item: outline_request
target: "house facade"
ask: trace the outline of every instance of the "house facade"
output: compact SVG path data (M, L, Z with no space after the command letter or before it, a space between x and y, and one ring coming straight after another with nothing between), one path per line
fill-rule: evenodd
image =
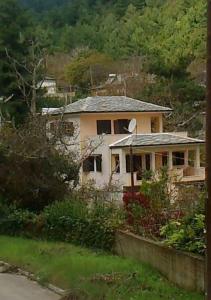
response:
M133 154L133 173L135 186L140 186L144 171L149 171L156 172L165 165L168 170L169 174L174 182L192 182L205 180L205 168L201 167L200 154L201 149L205 141L188 137L186 132L169 133L163 132L163 116L171 112L170 108L164 107L141 101L122 96L96 96L80 100L65 107L51 112L49 124L49 129L53 130L58 122L61 122L63 128L65 137L69 142L70 147L81 157L84 157L80 175L81 184L85 184L91 180L95 182L97 187L102 187L106 185L111 181L116 183L123 189L131 186L131 160L130 162L131 147ZM132 119L136 119L136 126L135 130L132 134L128 132L128 128L129 124Z

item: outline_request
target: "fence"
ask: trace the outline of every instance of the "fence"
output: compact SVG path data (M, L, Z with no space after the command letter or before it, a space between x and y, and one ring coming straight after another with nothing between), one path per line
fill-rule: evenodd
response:
M204 273L205 269L204 258L200 256L175 250L162 245L161 243L155 242L151 240L143 238L134 234L121 231L116 232L116 240L115 249L117 254L121 256L132 258L142 262L147 263L158 270L172 282L181 287L192 291L203 292L204 290Z

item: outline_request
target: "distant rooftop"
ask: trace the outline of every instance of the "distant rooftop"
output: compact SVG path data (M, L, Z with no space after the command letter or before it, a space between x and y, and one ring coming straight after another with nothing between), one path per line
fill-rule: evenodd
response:
M140 147L153 146L166 145L176 145L197 144L202 144L205 142L202 140L187 137L183 137L175 134L167 133L155 133L153 134L134 134L126 137L110 145L110 148L119 148L128 147L132 144L133 147Z
M123 96L96 96L94 97L89 97L77 101L53 112L53 114L68 113L66 114L85 113L94 113L117 112L168 112L172 111L170 108L157 105Z
M42 115L51 114L55 111L59 109L57 108L42 108Z

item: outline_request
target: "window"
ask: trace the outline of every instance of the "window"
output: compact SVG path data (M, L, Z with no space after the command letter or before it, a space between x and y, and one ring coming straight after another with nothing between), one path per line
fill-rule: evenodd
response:
M142 168L142 159L141 155L133 155L133 171L136 172L140 172ZM130 155L126 155L126 171L127 173L131 172L130 165Z
M105 134L111 134L111 120L97 120L97 133L98 135Z
M91 156L87 158L86 159L83 163L83 171L86 172L94 172L94 156Z
M73 122L61 121L63 122L59 122L59 126L60 132L62 135L73 136L74 134L74 127Z
M83 163L83 172L102 172L102 155L97 155L93 156L89 156Z
M74 127L73 122L63 121L55 121L50 123L50 132L53 134L57 133L60 134L69 136L73 136L74 134Z
M120 163L119 154L113 154L112 157L112 171L116 173L120 173Z
M102 155L98 155L95 157L96 163L96 171L98 172L102 172Z
M162 153L162 165L163 167L168 165L168 155L165 151L165 153Z
M145 156L146 162L146 169L147 171L151 170L151 158L150 154L146 154Z
M152 117L151 120L151 133L156 133L160 132L160 128L158 127L160 127L159 124L159 117Z
M173 159L173 165L176 166L180 166L184 165L184 152L174 152L172 153Z
M51 122L50 125L50 132L53 134L55 134L57 129L57 122Z
M131 120L125 119L117 119L119 120L115 120L114 123L114 133L117 134L128 134L128 128L130 121Z

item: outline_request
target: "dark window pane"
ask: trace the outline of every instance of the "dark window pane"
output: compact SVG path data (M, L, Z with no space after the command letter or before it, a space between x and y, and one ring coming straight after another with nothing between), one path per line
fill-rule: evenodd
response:
M98 172L102 172L102 155L98 155L97 157L96 155L96 171Z
M167 153L163 153L162 156L162 166L167 166L168 164L168 154Z
M146 160L146 169L148 172L151 168L151 162L150 164L151 159L150 154L146 154L145 156Z
M94 157L92 156L88 157L83 163L83 171L86 172L93 172L94 170Z
M142 168L142 160L141 155L133 155L133 171L136 172L140 172ZM131 172L130 169L130 155L126 155L126 171L127 173Z
M131 120L125 119L117 119L119 120L115 120L114 123L114 133L117 134L127 134L128 132L128 128L130 121Z
M136 172L141 171L142 167L142 159L141 155L134 155L133 157L134 171Z
M173 165L178 166L184 165L184 152L173 152Z
M59 122L59 133L63 135L72 136L74 135L74 127L73 122L72 122L63 121Z
M111 134L111 120L97 120L97 133L98 135L105 134Z
M130 171L130 155L126 155L126 172L129 173Z

